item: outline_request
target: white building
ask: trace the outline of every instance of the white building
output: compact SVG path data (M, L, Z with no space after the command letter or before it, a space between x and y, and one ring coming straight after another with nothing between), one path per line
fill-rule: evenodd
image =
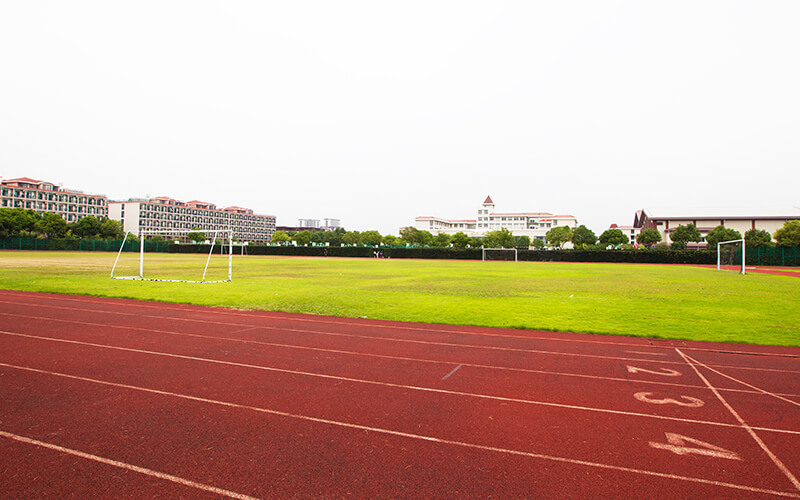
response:
M495 211L495 205L489 195L478 209L476 219L451 220L432 216L421 216L415 218L415 228L436 234L440 233L453 234L461 231L472 237L483 237L487 232L495 231L505 228L515 236L526 236L544 241L546 233L553 227L566 226L573 228L578 226L577 219L571 215L556 215L545 212L534 212L504 213Z
M31 209L39 213L55 213L61 216L66 222L71 223L90 215L100 219L108 216L107 197L103 195L89 194L78 190L64 188L55 184L23 177L19 178L0 180L0 207L13 208Z
M620 226L616 224L611 224L610 229L617 229L621 231L625 236L629 238L630 242L632 245L636 244L636 238L640 233L642 228L633 226Z
M699 209L673 208L669 209L645 209L637 211L634 220L634 227L641 229L654 228L658 230L664 242L671 243L669 236L680 225L692 224L701 232L702 238L700 247L705 247L705 235L719 225L738 231L744 236L745 232L753 228L767 231L772 235L789 220L800 220L800 207L770 207L768 208L755 208L749 209L739 208Z
M153 230L189 230L198 228L207 229L233 229L233 238L239 241L248 241L256 243L270 242L275 229L276 217L269 215L257 215L250 209L235 206L219 209L213 204L195 200L184 202L166 197L158 197L146 199L131 199L127 201L109 201L108 210L109 218L122 221L124 230L138 235L140 229Z

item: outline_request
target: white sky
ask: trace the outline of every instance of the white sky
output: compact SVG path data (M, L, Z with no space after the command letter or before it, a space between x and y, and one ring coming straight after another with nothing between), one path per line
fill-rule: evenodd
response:
M34 177L118 199L149 195L248 207L278 217L278 225L297 225L297 218L340 218L345 228L395 234L419 215L472 219L485 196L491 195L499 211L542 211L571 214L599 234L612 223L631 224L636 210L650 206L800 206L800 1L783 1L462 1L135 1L51 1L7 1L0 3L0 177Z

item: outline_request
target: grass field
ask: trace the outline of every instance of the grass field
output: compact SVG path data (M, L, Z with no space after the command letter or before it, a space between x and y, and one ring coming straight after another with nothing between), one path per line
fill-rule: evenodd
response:
M108 277L116 255L108 253L48 252L0 252L0 288L7 289L117 297L240 308L394 320L717 341L800 346L800 278L756 274L742 275L699 267L647 265L435 261L235 256L232 283L195 284L113 280ZM175 274L195 278L201 274L206 257L200 255L148 254L146 273ZM138 270L134 254L127 254L118 274L136 274ZM217 257L208 276L210 280L227 274L226 262Z

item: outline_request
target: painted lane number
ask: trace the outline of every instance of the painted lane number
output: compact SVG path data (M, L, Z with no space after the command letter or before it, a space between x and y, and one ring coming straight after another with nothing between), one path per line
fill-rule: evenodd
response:
M683 401L670 398L660 399L652 399L653 393L649 392L641 392L634 394L635 398L640 401L653 404L673 404L684 407L693 408L704 406L704 401L700 400L700 399L688 396L679 396Z
M720 458L734 460L742 460L736 453L708 443L681 435L672 433L665 433L668 443L649 442L650 446L657 449L667 450L679 455L696 454L716 458Z
M660 368L661 371L656 371L627 365L627 371L634 374L639 373L644 373L663 376L671 376L669 377L681 376L681 372L672 369L664 368Z

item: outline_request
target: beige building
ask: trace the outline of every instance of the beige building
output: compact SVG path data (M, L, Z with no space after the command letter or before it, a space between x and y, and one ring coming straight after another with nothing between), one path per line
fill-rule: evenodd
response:
M421 216L415 218L415 228L419 230L425 230L435 234L441 233L452 234L462 232L472 237L482 237L488 232L495 231L505 228L515 236L529 236L531 240L538 239L544 241L546 233L553 227L562 226L568 226L574 228L578 226L577 219L571 215L556 215L545 212L528 212L510 213L496 212L494 203L489 195L478 209L476 219L451 220L432 216Z
M77 190L64 188L52 183L23 177L12 179L0 180L0 207L31 209L40 213L55 213L61 216L67 223L72 223L84 217L91 215L98 218L108 218L108 201L106 195L90 194Z
M255 243L269 243L275 230L276 216L254 214L251 209L234 206L220 209L213 204L196 200L184 202L167 197L157 197L146 199L131 199L127 201L109 201L109 218L121 221L124 230L138 235L141 229L163 231L175 230L186 231L198 228L207 229L229 229L233 231L233 238L239 241L247 241Z
M634 227L642 230L650 228L654 228L658 230L664 242L671 243L669 236L679 225L693 224L701 233L702 237L700 247L705 247L705 237L711 230L720 225L736 230L744 236L745 232L753 228L767 231L772 235L789 220L800 220L800 207L774 207L770 208L746 209L713 209L699 210L677 209L645 209L637 211L634 220Z

